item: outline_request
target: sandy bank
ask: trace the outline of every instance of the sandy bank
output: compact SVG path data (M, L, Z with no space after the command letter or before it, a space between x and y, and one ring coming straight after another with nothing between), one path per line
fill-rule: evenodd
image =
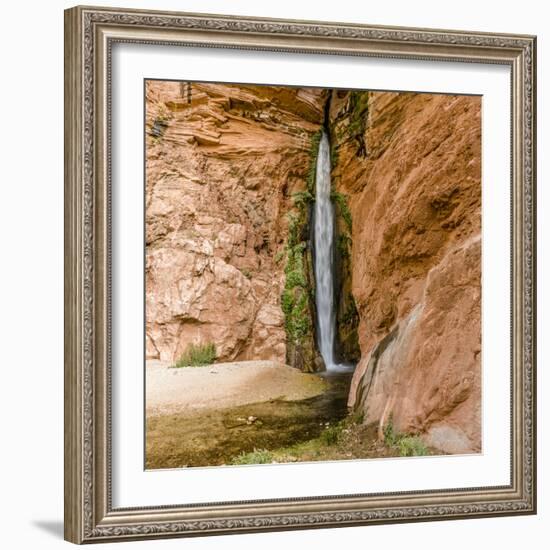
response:
M150 416L167 414L204 412L209 409L216 409L280 399L291 401L306 399L322 393L326 387L326 382L318 376L301 372L296 369L271 361L254 361L223 363L202 367L169 368L169 363L158 361L148 361L146 367L146 414Z

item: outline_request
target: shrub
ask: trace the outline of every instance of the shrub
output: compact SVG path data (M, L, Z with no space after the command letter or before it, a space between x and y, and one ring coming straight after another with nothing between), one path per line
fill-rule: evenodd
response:
M292 195L292 199L295 206L299 208L303 208L309 204L314 201L313 195L308 191L300 191L302 192L297 192Z
M289 213L287 216L289 221L288 236L288 247L291 249L297 245L299 241L299 232L301 228L300 218L294 213Z
M398 435L394 428L393 424L393 420L390 415L388 422L384 428L384 442L388 447L392 447L396 445L398 439Z
M391 415L384 429L384 443L389 447L396 449L401 457L421 456L425 456L430 454L428 449L420 437L416 436L398 433L394 427Z
M214 343L196 344L192 343L187 346L185 351L175 364L174 368L188 367L203 366L212 364L216 358L216 351Z
M401 438L398 442L398 447L400 456L404 457L415 456L425 456L429 454L427 447L424 443L419 437L415 436L406 436Z
M342 422L333 426L328 427L320 434L320 438L322 442L329 446L338 443L344 426Z
M292 342L298 343L304 337L312 331L311 320L309 309L309 296L304 290L297 287L291 287L284 290L282 297L282 308L285 315L285 326L288 336Z
M263 464L268 464L273 462L273 455L270 451L263 449L254 449L254 451L246 453L242 453L231 460L231 465Z
M363 424L364 420L364 414L365 414L364 410L358 410L351 412L349 416L349 422L352 424Z

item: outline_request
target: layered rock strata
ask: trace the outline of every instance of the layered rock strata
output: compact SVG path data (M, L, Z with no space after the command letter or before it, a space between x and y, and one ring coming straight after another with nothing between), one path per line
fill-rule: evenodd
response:
M215 342L218 360L262 359L287 362L287 329L281 303L286 277L289 212L297 212L295 195L306 191L311 162L312 141L322 122L326 91L314 89L176 82L147 81L146 89L146 354L148 358L174 362L191 343ZM315 348L312 331L305 337L311 351Z

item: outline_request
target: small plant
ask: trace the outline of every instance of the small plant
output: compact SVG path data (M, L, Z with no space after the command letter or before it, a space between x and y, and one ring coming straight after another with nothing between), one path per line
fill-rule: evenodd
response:
M351 237L347 233L343 233L338 236L337 243L337 248L340 255L341 259L346 259L350 257Z
M384 442L388 447L392 447L396 445L398 439L398 435L394 428L392 415L388 421L388 422L384 428Z
M420 456L425 456L429 454L429 452L426 446L422 440L417 436L406 436L401 438L398 442L399 453L401 457Z
M351 231L352 227L352 218L350 209L349 209L347 196L341 193L336 191L331 191L331 199L339 208L340 213L349 231Z
M348 305L341 318L341 323L344 325L356 324L358 315L354 299L350 293Z
M430 455L429 450L420 437L411 435L401 434L395 430L391 415L384 429L384 442L386 446L397 449L400 457L423 456Z
M364 410L357 410L353 412L352 412L349 417L349 422L352 424L359 424L357 425L363 424L364 420L365 413Z
M327 427L320 435L320 438L323 443L327 445L335 445L339 440L345 425L342 423L335 424L337 425Z
M164 134L166 130L169 125L169 122L173 115L170 112L167 107L163 106L160 109L152 123L151 127L148 133L152 136L155 141L161 138Z
M292 198L294 205L299 208L303 208L309 204L314 201L313 195L308 191L302 191L293 193Z
M343 431L346 426L346 420L342 420L333 426L327 426L321 433L319 439L326 445L334 445L339 442Z
M369 95L368 91L354 91L350 93L350 120L348 128L348 132L351 137L354 137L363 133L364 133L367 121L369 105Z
M305 242L299 242L291 246L290 235L289 233L289 243L287 247L287 262L285 268L285 286L281 298L281 304L283 312L285 315L285 327L289 341L296 343L300 342L307 335L311 333L312 327L312 322L310 312L310 297L307 288L308 287L304 265L303 255L306 247Z
M272 453L270 451L263 449L254 449L254 451L246 453L242 453L231 460L231 465L263 464L267 464L272 463L274 458Z
M332 144L331 149L331 167L333 168L338 164L339 156L338 146Z
M190 343L183 354L173 366L173 368L192 367L203 366L212 364L216 358L216 352L215 345L212 343L198 344Z
M248 279L250 279L252 278L252 274L250 270L245 268L240 271L244 274L243 275Z
M295 214L291 212L287 216L289 224L288 229L288 244L289 248L292 248L298 244L299 240L299 232L302 224L299 217Z

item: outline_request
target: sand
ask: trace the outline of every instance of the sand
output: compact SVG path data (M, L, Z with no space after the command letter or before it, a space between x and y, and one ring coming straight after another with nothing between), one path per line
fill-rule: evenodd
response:
M273 361L252 361L219 363L207 366L197 367L171 368L169 363L158 361L148 361L146 367L146 412L147 416L181 413L202 413L206 411L280 399L291 401L306 399L321 394L326 388L326 381L317 375L303 373L296 369Z

